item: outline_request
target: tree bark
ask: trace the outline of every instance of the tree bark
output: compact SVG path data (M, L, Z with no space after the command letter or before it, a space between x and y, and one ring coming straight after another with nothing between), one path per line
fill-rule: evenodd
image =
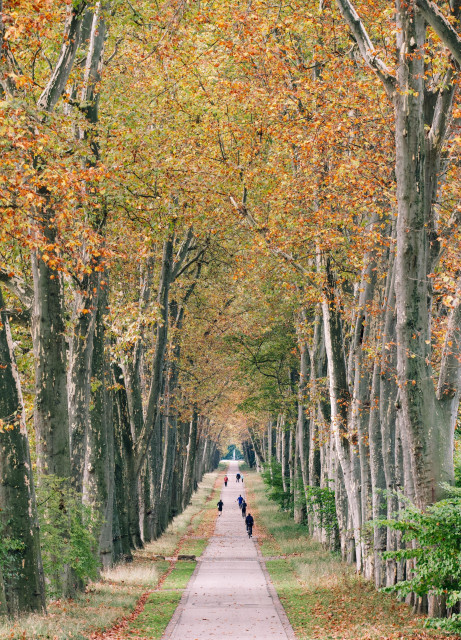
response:
M36 435L37 465L39 473L53 474L60 478L70 478L70 455L67 380L67 367L63 295L61 274L51 269L43 259L39 251L32 254L32 268L34 288L34 296L32 312L32 334L35 370L35 391L34 422ZM44 233L47 240L51 243L56 242L56 230L51 221L45 223Z
M0 592L0 607L11 615L26 611L45 611L44 577L40 550L39 529L32 469L21 388L13 350L13 344L1 290L0 288L0 523L2 540L5 544L8 539L19 544L8 552L9 567L0 567L2 588Z

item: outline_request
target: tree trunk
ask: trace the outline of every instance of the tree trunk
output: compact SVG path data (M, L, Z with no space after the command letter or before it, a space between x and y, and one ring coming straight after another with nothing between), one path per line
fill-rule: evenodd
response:
M79 493L83 493L83 487L90 426L91 382L94 335L98 307L99 273L92 270L91 274L84 276L80 291L76 291L75 298L73 327L70 344L68 384L69 404L69 421L71 448L71 459L72 481L74 487Z
M360 483L360 467L357 463L355 436L350 437L347 429L348 423L348 410L350 406L350 395L347 383L343 336L340 316L336 306L333 277L328 261L326 267L327 282L322 307L323 312L326 350L328 359L329 384L330 388L331 423L336 452L341 468L348 501L348 519L347 528L352 523L352 536L355 540L356 549L355 554L358 572L362 569L362 560L360 538L360 533L362 521L361 514Z
M190 423L189 435L187 449L187 455L185 465L182 493L183 493L183 498L182 509L184 510L189 503L192 491L194 469L197 446L198 412L194 406L192 417Z
M91 504L96 505L100 512L102 520L99 542L99 550L102 566L106 568L112 564L114 555L113 542L113 518L115 479L113 402L109 390L111 386L111 373L106 351L106 343L104 321L108 300L108 289L107 285L102 288L98 297L98 307L95 326L92 366L92 386L90 420L90 424L85 455L84 498Z
M2 543L6 546L10 540L11 547L7 552L8 565L0 568L2 576L0 593L1 601L0 608L13 615L26 611L45 611L44 577L40 551L39 530L33 476L20 382L13 351L13 344L1 290L0 291L0 523Z
M32 331L35 371L35 391L34 422L36 435L37 461L38 472L52 474L60 478L70 478L70 453L65 330L62 279L60 273L51 269L38 251L32 254L32 268L34 288L34 295L32 315ZM50 244L56 241L56 231L51 222L45 225L44 233Z

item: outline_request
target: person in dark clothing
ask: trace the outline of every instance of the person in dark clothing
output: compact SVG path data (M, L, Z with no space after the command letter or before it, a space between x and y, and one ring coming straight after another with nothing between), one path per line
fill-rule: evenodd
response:
M220 499L218 503L217 502L218 510L219 514L217 515L221 516L223 508L223 501Z
M242 517L245 518L246 516L246 514L247 504L245 500L243 500L241 508L242 513Z
M239 497L237 499L238 505L240 509L242 508L242 504L244 500L244 499L240 494Z
M249 512L245 519L246 526L248 534L248 537L251 538L252 536L252 529L254 524L254 520L251 514Z
M236 476L236 482L239 482L240 480L240 473L237 473Z

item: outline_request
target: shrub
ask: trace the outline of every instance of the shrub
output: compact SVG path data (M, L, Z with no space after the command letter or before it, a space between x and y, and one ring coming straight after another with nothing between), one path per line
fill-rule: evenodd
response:
M386 520L379 523L402 532L402 542L407 543L407 548L382 554L386 558L416 560L411 577L383 590L389 592L397 592L401 597L413 592L419 596L428 595L442 596L446 601L447 607L455 607L461 598L461 490L452 488L449 497L430 506L424 512L409 503L396 520ZM461 617L456 614L445 620L428 620L428 625L459 632L461 631Z
M461 487L461 438L459 438L455 441L454 460L455 484L457 487Z
M289 509L291 498L289 489L285 492L283 488L282 465L274 457L269 465L269 463L264 463L262 476L265 483L268 487L267 491L269 498L280 505L284 509ZM289 484L289 478L286 478L286 484Z
M320 527L328 533L334 532L338 526L336 513L335 492L327 486L322 488L315 486L306 488L306 504L307 512L315 516Z
M62 595L61 590L62 575L67 566L71 567L76 576L81 583L85 583L89 580L97 577L99 567L98 548L98 533L100 525L100 520L94 508L83 504L81 495L70 487L68 480L49 475L41 476L37 491L37 500L41 533L41 543L42 557L48 592L49 597L56 597Z
M20 540L13 538L7 533L7 527L0 520L0 576L2 576L5 582L10 582L20 576L19 575L21 570L20 559L21 561L21 556L20 552L24 549L24 543ZM0 601L0 611L2 608L2 604ZM1 595L1 584L0 586L0 597Z

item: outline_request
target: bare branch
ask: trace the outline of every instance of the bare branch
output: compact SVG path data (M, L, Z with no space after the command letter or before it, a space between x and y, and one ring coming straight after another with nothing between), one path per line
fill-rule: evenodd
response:
M268 237L267 229L259 227L252 215L244 204L239 206L235 199L231 195L229 198L231 203L238 212L238 213L244 217L252 228L263 236L269 250L273 255L284 260L292 265L295 270L302 274L305 280L313 287L318 288L317 286L310 277L309 272L295 259L293 255L286 252L279 248L274 246L270 241ZM246 191L244 194L244 199L246 202Z
M451 399L460 392L461 378L461 301L459 297L455 306L451 309L448 320L448 324L443 351L437 391L438 400ZM457 295L461 297L461 288L458 288Z
M453 77L453 69L449 68L444 78L443 87L439 90L431 127L428 137L428 141L431 149L437 151L441 149L446 134L449 118L451 114L451 108L455 87L452 81Z
M123 37L121 37L116 40L114 47L114 50L110 56L108 57L106 61L104 61L104 66L108 66L110 62L114 59L118 52L119 46L123 41Z
M188 251L192 248L194 237L192 227L187 232L185 237L175 257L174 262L174 266L172 270L172 281L174 281L178 276Z

